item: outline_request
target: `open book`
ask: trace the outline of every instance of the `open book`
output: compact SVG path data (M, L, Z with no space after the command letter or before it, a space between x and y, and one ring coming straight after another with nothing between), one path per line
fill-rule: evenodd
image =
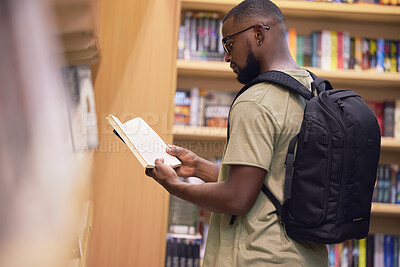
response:
M119 119L112 115L108 115L106 118L114 129L114 133L126 144L137 158L144 168L154 168L155 160L159 158L163 158L165 164L175 167L179 166L181 163L177 158L166 153L167 146L157 133L140 117L135 118L124 123L121 123Z

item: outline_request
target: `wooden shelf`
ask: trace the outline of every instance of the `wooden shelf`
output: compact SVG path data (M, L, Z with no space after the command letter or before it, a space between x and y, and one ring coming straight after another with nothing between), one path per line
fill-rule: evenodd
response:
M333 83L344 83L350 85L361 86L363 85L380 87L385 86L400 87L400 73L380 73L369 71L341 70L332 71L322 70L318 68L306 67L309 70L318 76L328 79ZM231 70L228 63L215 61L199 61L177 60L178 75L198 77L214 77L236 79L236 75Z
M278 1L274 1L282 11L285 16L296 17L311 19L336 19L354 21L385 22L399 24L400 24L400 7L396 6L388 6L368 4L348 4L334 3L318 2L296 1ZM235 0L182 0L182 9L185 10L217 11L226 13L241 1Z
M400 219L400 205L398 204L377 203L372 203L372 206L371 211L373 216L384 216L399 217Z
M61 41L62 48L59 52L63 54L66 62L69 65L86 64L93 64L98 60L101 49L97 28L96 13L96 0L52 0L53 7L55 11L55 16L57 23L57 31L53 34Z
M195 140L208 140L221 141L225 141L227 134L227 128L207 127L177 126L173 126L173 134L176 139ZM393 138L386 137L382 137L381 142L381 146L382 150L396 151L400 151L400 141Z

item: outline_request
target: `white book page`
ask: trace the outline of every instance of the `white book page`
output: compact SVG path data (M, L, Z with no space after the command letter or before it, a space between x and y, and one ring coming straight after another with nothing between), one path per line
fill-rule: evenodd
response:
M126 122L122 126L124 131L131 142L132 142L136 149L142 156L148 165L154 166L155 160L159 158L163 158L165 164L175 166L180 164L180 162L177 158L170 155L165 152L167 146L163 140L160 137L144 120L139 117Z

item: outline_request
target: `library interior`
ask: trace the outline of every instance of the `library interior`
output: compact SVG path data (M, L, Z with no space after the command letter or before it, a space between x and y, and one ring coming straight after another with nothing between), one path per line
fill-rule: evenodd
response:
M164 143L186 148L219 166L226 143L229 112L232 101L242 86L225 60L221 28L224 15L242 1L226 0L5 0L0 2L0 84L0 167L0 266L59 267L202 266L211 212L168 193L162 186L146 175L143 160L123 130L127 122L140 116ZM347 88L358 93L375 114L381 130L381 149L372 201L369 233L367 237L327 245L330 266L400 266L399 246L400 218L400 0L273 0L285 16L287 45L293 58L298 65L331 82L334 88ZM197 177L179 177L188 184L205 183ZM118 122L111 126L106 117L114 115ZM160 147L146 147L154 151Z

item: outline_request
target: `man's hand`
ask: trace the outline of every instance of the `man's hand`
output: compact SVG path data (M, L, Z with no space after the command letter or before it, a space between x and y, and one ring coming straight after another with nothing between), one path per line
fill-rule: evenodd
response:
M175 146L170 146L170 149L167 149L167 153L171 155L176 156L182 163L179 167L175 168L175 170L180 177L191 177L196 176L196 172L199 159L199 157L194 153L184 148Z
M181 182L178 177L176 172L175 171L171 166L164 164L164 159L157 159L155 162L155 168L151 169L146 169L145 174L146 172L146 175L151 177L154 179L161 185L169 192L173 194L174 185L175 185Z

